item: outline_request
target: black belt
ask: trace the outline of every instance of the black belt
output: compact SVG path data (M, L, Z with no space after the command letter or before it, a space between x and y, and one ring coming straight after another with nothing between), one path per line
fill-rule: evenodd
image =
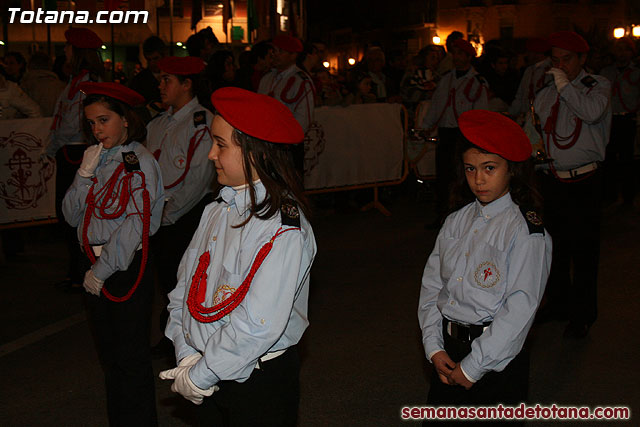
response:
M464 325L451 321L448 319L443 317L443 332L453 338L465 342L470 342L479 337L492 322L486 322L481 325Z

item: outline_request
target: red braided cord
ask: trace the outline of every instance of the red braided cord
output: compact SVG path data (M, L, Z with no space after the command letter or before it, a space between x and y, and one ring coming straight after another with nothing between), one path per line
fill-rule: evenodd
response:
M576 143L579 136L580 136L582 125L582 120L578 117L576 117L576 126L571 134L565 137L559 136L556 131L556 126L559 113L560 99L558 95L556 102L552 107L551 112L544 126L544 130L547 134L547 138L548 140L550 135L553 138L554 144L558 149L565 150L570 148ZM568 140L571 139L567 144L563 145L560 144L559 140L564 142Z
M473 104L474 103L479 99L482 93L483 88L483 84L479 84L479 87L473 99L470 95L472 86L474 81L473 78L470 78L465 88L464 93L467 100Z
M195 133L190 140L187 155L187 160L184 171L180 177L176 181L171 184L164 187L166 189L170 189L174 187L180 183L185 179L188 172L189 172L190 166L192 160L196 150L207 132L209 131L208 127L204 127ZM195 140L199 133L200 134L197 143Z
M295 76L291 76L288 80L283 89L280 96L282 101L288 104L294 103L296 101L301 98L305 91L305 81L303 80L299 87L298 92L292 97L287 97L288 91L292 88L295 81Z
M248 274L238 289L228 298L212 307L206 307L203 305L205 297L206 291L207 276L206 271L209 265L210 257L208 250L200 256L198 266L193 277L187 300L187 304L189 311L193 318L202 323L210 323L219 320L231 312L243 301L247 294L256 273L271 250L274 242L276 238L285 232L300 228L291 228L283 230L281 226L274 235L259 251L252 265ZM203 315L215 313L211 316L205 316ZM203 282L205 287L201 288Z
M591 172L585 174L581 177L576 179L570 178L572 179L561 178L558 176L557 171L553 163L554 162L549 162L550 170L555 178L559 181L565 183L574 183L579 182L589 177L595 173L595 170ZM550 150L549 143L549 137L547 134L546 145L546 153L550 153L549 148Z
M116 169L105 185L98 191L99 209L99 214L95 213L97 205L94 193L94 187L97 182L96 178L92 178L93 183L86 198L87 209L85 211L82 234L82 241L85 252L93 265L97 262L88 240L88 230L91 219L94 215L99 219L115 219L120 217L124 212L131 196L136 191L142 188L143 205L142 220L143 224L142 241L142 257L140 269L136 282L124 296L118 297L112 295L103 286L102 293L113 302L123 302L128 300L136 290L143 276L148 258L150 226L150 196L146 186L145 175L140 171L129 172L120 182L119 177L125 168L122 162ZM135 189L131 189L131 182L135 174L139 175L142 181L141 186ZM105 211L112 206L117 199L118 203L113 213L109 214ZM113 193L116 183L120 183L117 192Z
M109 299L114 302L124 302L131 298L131 297L139 285L143 277L148 258L149 246L150 222L150 196L148 190L146 189L145 176L141 171L135 171L134 173L129 175L137 174L141 177L142 183L141 183L143 202L143 216L142 220L143 224L142 241L142 258L138 276L135 283L125 295L120 297L116 297L109 293L105 287L102 288L102 293Z

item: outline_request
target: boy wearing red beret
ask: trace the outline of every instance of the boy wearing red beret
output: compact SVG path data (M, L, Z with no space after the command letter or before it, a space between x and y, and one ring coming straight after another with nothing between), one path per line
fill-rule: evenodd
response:
M551 240L534 208L539 202L533 183L533 165L531 159L531 146L522 129L513 121L498 113L481 110L472 110L459 115L461 156L456 167L457 176L451 195L452 208L462 207L446 218L424 270L418 312L425 353L434 367L427 403L434 405L488 405L500 403L515 405L527 400L529 355L523 346L545 287L551 263Z
M605 77L587 73L583 68L589 48L588 43L577 32L561 31L549 35L552 67L548 72L554 79L535 96L534 107L541 121L546 154L554 161L542 166L541 180L545 204L545 216L550 232L554 237L554 259L547 292L548 303L540 315L540 320L570 320L564 334L569 338L584 338L597 317L597 280L600 240L600 231L602 188L602 171L600 166L605 157L605 151L609 138L612 114L611 105L611 85Z
M200 73L204 70L205 64L199 57L165 57L157 62L161 72L159 85L162 102L169 106L168 110L160 114L147 124L147 147L158 161L161 169L165 190L165 204L162 216L162 226L155 237L153 245L157 252L158 275L162 290L167 294L175 287L178 264L196 228L204 207L210 202L214 183L215 171L212 164L206 158L212 143L209 130L213 119L213 114L202 106L195 95ZM154 349L157 356L163 354L162 350L171 349L166 340L163 345Z

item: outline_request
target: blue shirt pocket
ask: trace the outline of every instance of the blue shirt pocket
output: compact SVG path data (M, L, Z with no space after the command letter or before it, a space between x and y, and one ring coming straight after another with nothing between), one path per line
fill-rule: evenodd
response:
M480 243L471 250L466 270L466 282L470 284L473 289L501 297L505 293L507 274L507 253L498 249L487 243Z

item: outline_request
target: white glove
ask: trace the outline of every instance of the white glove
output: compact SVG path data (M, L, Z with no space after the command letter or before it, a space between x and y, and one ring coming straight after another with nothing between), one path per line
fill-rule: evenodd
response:
M104 284L104 281L97 278L94 274L90 268L85 274L83 285L86 291L94 295L99 296L102 288Z
M103 143L99 143L101 144L89 146L84 152L82 162L78 170L78 174L83 177L88 178L92 177L97 166L99 162L101 152L103 147Z
M570 83L568 78L565 72L558 68L551 68L545 73L553 76L556 87L558 92L563 88Z
M214 392L219 390L219 387L215 385L205 390L199 388L190 380L189 373L193 365L189 365L187 366L179 366L173 369L161 371L159 375L160 379L173 379L174 381L171 387L171 391L181 394L186 399L197 405L202 404L204 397L211 396ZM192 356L189 356L181 361L182 362Z
M194 365L199 361L202 356L201 354L196 352L192 354L181 359L178 365L178 366L182 367L183 366L187 366L189 367Z

